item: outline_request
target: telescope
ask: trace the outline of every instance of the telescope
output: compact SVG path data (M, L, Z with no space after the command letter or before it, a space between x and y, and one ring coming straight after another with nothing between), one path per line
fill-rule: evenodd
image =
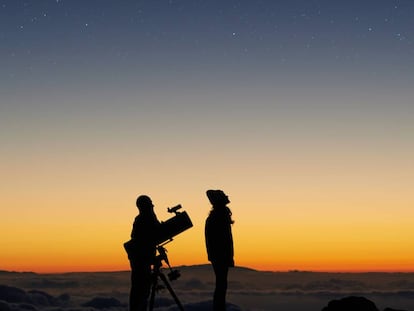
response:
M170 213L174 213L175 215L169 219L161 223L159 233L156 242L157 245L161 244L165 244L173 240L173 237L185 231L193 226L192 222L189 216L186 211L180 212L178 211L183 207L179 204L166 210Z
M170 213L174 213L175 215L169 219L160 223L160 227L155 238L155 245L162 245L172 241L175 236L185 231L193 226L192 222L189 216L185 211L181 212L179 210L183 207L179 204L166 210ZM136 242L132 239L124 243L124 247L128 255L128 258L132 258L137 251L136 246Z

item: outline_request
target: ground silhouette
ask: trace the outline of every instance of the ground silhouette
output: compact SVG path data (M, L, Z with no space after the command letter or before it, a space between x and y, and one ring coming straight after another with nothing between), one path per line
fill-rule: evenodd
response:
M379 311L374 302L364 297L358 296L349 296L336 300L331 300L326 307L323 308L322 311ZM404 310L399 310L387 308L383 311L406 311Z

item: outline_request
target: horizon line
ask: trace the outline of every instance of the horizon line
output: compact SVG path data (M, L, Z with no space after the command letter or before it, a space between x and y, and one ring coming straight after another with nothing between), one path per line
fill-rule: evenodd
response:
M299 269L279 270L259 269L253 268L246 266L236 266L233 268L250 270L258 272L271 273L319 273L346 274L366 274L373 273L371 274L380 273L387 274L387 273L391 274L396 273L405 274L414 273L414 269L412 270L351 270L303 270ZM60 271L42 272L22 270L6 270L0 269L0 273L21 273L46 275L47 274L62 274L85 273L117 273L130 272L130 269L114 270L82 270L66 271L64 270ZM175 268L190 267L197 267L210 266L212 265L207 263L205 264L183 265L174 266Z

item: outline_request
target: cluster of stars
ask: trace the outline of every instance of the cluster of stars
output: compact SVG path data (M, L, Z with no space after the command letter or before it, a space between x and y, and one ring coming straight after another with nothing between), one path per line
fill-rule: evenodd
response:
M232 25L230 29L217 27L214 34L218 37L224 34L229 43L238 43L233 46L244 53L250 52L258 49L272 51L286 57L292 48L301 49L302 53L309 51L334 51L335 58L355 56L356 59L362 54L358 52L358 47L362 44L369 44L370 40L380 40L384 39L400 42L396 46L401 49L408 45L412 46L412 38L405 33L401 25L397 22L395 10L399 9L399 5L393 5L383 12L389 16L374 19L364 15L349 15L345 17L331 16L321 8L313 8L313 12L300 11L287 17L283 23L279 20L270 18L264 23L256 19L255 15L244 12L240 12L236 26ZM59 27L60 18L54 18L59 14L64 14L66 31L83 32L93 38L95 34L105 32L93 18L98 18L99 12L91 10L91 14L80 15L75 9L67 10L71 2L64 3L60 0L56 0L56 5L47 12L30 12L32 6L23 1L25 14L12 26L24 33L31 31L35 33L36 29L32 25L50 23L45 29L51 29ZM139 9L131 11L131 15L136 17L133 21L135 28L140 35L155 40L171 40L174 35L168 36L170 30L152 25L152 29L146 30L142 24L138 25L138 21L151 20L147 15L148 10ZM203 38L189 32L186 36L198 44ZM4 2L0 7L6 11L8 7ZM219 8L217 12L223 15L223 9ZM169 1L169 5L175 5L175 1ZM4 32L0 34L0 39L5 37ZM15 50L8 55L16 55ZM239 10L239 6L235 6L234 10ZM343 32L348 37L342 38ZM377 42L386 44L385 40ZM203 44L209 44L208 39ZM24 17L27 22L22 22ZM181 34L181 39L186 37ZM209 36L214 40L215 36Z

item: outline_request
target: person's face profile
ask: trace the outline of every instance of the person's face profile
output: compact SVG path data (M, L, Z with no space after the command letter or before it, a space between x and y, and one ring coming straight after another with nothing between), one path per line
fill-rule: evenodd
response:
M230 203L230 201L228 197L223 191L219 191L217 194L217 200L218 200L220 204L226 205L226 204Z

